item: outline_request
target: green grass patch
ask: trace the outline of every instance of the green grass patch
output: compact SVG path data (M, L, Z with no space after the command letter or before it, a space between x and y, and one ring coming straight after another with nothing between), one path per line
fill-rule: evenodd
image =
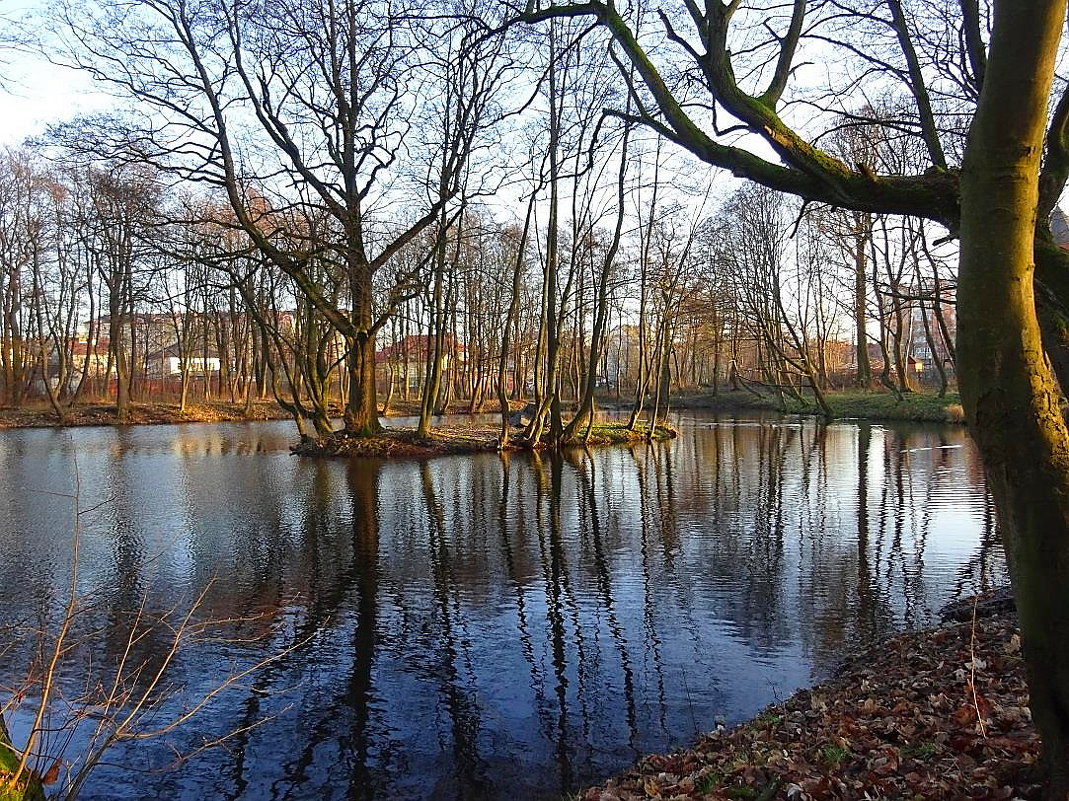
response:
M913 744L902 749L902 755L922 760L930 759L940 751L940 747L935 741L928 740Z
M825 396L834 418L854 418L893 421L921 421L943 423L961 423L965 420L957 393L949 393L940 399L935 393L918 391L904 394L901 401L890 392L878 390L868 391L831 391ZM722 392L715 395L682 396L672 401L675 408L707 409L725 412L752 411L774 411L805 414L821 414L819 407L809 397L802 403L786 397L786 408L780 406L778 398L770 394L759 397L747 392Z
M849 751L845 748L836 744L827 744L821 748L821 759L830 765L837 765L844 761L849 756Z
M702 776L696 784L695 789L702 794L708 794L719 788L723 780L723 776L719 773L714 771Z
M859 418L885 420L924 421L944 423L963 423L963 416L958 395L949 393L940 399L936 394L920 392L905 393L900 400L889 392L844 392L828 394L827 400L835 418ZM815 407L810 406L809 411L816 411Z
M755 789L748 786L741 785L724 789L724 794L733 799L755 799L759 797L759 792Z
M669 425L656 425L651 435L649 425L641 424L632 430L622 423L599 423L592 426L587 444L625 444L642 442L649 439L656 440L663 440L675 438L679 433Z

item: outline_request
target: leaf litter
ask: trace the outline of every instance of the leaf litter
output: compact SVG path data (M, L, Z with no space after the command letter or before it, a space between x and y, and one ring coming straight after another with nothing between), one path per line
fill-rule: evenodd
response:
M1015 614L1004 606L980 607L983 617L930 630L902 634L845 663L833 679L768 708L745 724L707 734L689 749L666 755L648 755L628 772L577 795L584 801L632 801L639 799L740 799L805 801L823 799L1025 799L1041 797L1038 771L1039 739L1032 722Z

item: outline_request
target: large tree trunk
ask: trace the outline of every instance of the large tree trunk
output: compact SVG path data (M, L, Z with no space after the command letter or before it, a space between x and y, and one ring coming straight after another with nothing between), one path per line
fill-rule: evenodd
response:
M426 349L424 375L419 420L417 432L420 437L429 437L431 429L431 419L437 410L437 404L441 388L445 338L445 307L444 286L446 266L446 252L447 220L443 211L439 224L439 229L434 248L435 267L433 285L428 311L428 326L425 342Z
M115 401L116 417L118 421L124 422L128 415L130 404L130 373L129 358L122 337L121 317L113 313L110 328L110 345L116 378L116 396ZM106 380L110 378L110 372L105 376Z
M1069 254L1053 241L1047 221L1040 219L1035 249L1036 271L1036 305L1045 348L1052 367L1063 389L1069 389L1069 309L1065 306L1069 295Z
M360 333L349 346L348 357L348 370L350 378L350 389L345 414L345 427L347 431L358 436L371 436L381 432L381 424L378 417L376 386L375 353L375 338L373 334Z
M372 269L362 261L350 266L352 285L353 308L352 313L357 332L355 336L347 338L347 365L349 377L349 392L344 416L345 430L358 436L370 436L381 433L376 392L375 346L376 338L372 323L374 308L372 280Z
M1041 734L1049 777L1048 798L1069 798L1069 584L1064 580L1069 570L1069 431L1059 409L1060 392L1044 357L1033 294L1038 173L1054 62L1066 12L1066 0L997 0L990 58L979 106L973 122L961 180L961 252L958 309L958 366L962 401L981 452L999 514L1002 535L1017 600L1034 719Z

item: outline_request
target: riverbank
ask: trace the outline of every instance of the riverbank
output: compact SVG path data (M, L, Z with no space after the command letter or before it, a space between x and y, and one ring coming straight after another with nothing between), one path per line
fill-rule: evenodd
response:
M273 400L256 400L250 404L219 401L188 403L183 411L178 403L158 402L133 402L124 421L118 420L114 403L84 403L66 411L65 419L61 423L52 407L42 402L18 408L0 408L0 428L41 428L71 426L148 425L190 423L239 422L271 420L288 420L292 417ZM393 402L383 417L390 418L419 415L420 409L418 401ZM513 411L524 408L525 402L513 402ZM464 407L450 410L454 414L466 414Z
M177 403L132 403L125 420L119 421L114 404L84 404L68 410L63 421L59 421L51 406L37 406L0 409L0 429L131 425L153 425L187 423L243 422L282 419L289 419L289 415L273 401L254 401L248 408L244 403L217 402L188 404L183 411Z
M51 407L43 404L15 409L0 409L0 429L38 427L172 424L206 422L235 422L289 419L289 415L273 401L254 401L248 408L244 403L214 402L190 403L182 411L176 403L132 403L125 421L118 421L113 404L92 403L78 406L68 411L63 422L59 422ZM942 423L962 423L963 417L957 394L950 394L941 399L932 394L911 393L898 400L890 392L832 392L827 397L835 418L900 421L926 421ZM723 391L718 393L690 393L673 396L670 408L733 412L771 411L779 413L820 414L814 405L789 403L785 410L775 397L742 391ZM393 401L385 418L419 415L418 402L411 401ZM619 404L611 397L599 401L606 410L631 408L629 404ZM461 402L450 408L451 415L467 414L467 404ZM512 405L513 411L524 409L525 403L516 400ZM497 414L496 407L482 409L478 414ZM487 426L495 431L485 439L496 438L496 426Z
M826 399L835 419L866 419L876 421L916 421L959 424L964 422L964 415L957 393L949 393L942 399L931 393L917 392L904 394L901 399L886 391L842 391L828 393ZM793 414L822 415L821 410L813 403L801 403L789 398L785 399L786 407L775 396L743 391L722 391L715 394L705 393L682 394L671 398L672 409L697 409L726 412L765 411Z
M1014 613L999 611L976 619L898 636L845 664L836 677L766 709L749 722L705 736L691 748L668 755L651 755L620 776L575 796L583 801L633 801L637 799L814 799L907 798L912 799L1039 798L1036 769L1040 745L1031 718Z

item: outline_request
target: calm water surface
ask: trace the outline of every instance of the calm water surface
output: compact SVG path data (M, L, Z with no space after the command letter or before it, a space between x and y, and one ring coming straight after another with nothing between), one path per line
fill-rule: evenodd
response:
M1004 576L977 456L961 429L844 423L826 427L794 419L731 419L685 413L680 438L668 443L567 454L445 457L427 462L315 462L290 456L293 428L284 423L13 431L0 434L0 623L11 646L0 651L5 686L25 674L35 655L33 631L53 624L71 586L74 493L82 513L77 585L83 597L59 683L67 699L108 680L128 649L126 664L146 664L135 689L163 659L173 640L166 628L136 623L193 612L191 622L228 621L193 632L166 672L168 695L149 724L161 727L222 681L275 653L281 656L217 695L189 724L157 740L117 745L82 796L103 799L547 798L618 771L644 753L681 746L722 720L733 723L829 673L843 656L888 631L929 624L940 605ZM168 771L174 757L228 734L228 740ZM8 717L17 737L28 728L33 698ZM65 755L74 761L94 718L76 727ZM53 750L68 735L51 735Z

